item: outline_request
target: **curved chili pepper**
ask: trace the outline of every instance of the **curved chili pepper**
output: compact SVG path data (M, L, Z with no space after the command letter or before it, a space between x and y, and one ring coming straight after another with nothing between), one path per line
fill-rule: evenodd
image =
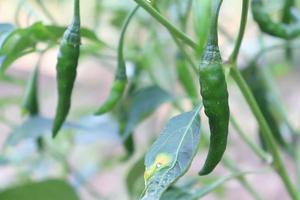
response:
M27 84L24 97L22 103L22 112L25 114L29 114L30 117L33 117L38 115L39 114L39 110L38 91L38 85L39 73L39 69L43 55L44 54L41 54L35 67L35 68L30 77ZM36 138L36 145L39 151L43 151L44 149L44 141L42 136L40 136Z
M229 111L227 86L224 73L222 67L222 61L218 45L218 36L217 31L218 17L221 4L223 0L217 0L219 1L214 1L215 5L213 5L212 19L209 37L203 56L201 60L199 71L201 92L202 99L205 113L209 119L210 133L210 142L208 154L205 162L203 167L199 173L199 175L204 175L208 174L213 171L213 170L220 161L226 149L227 141L229 118L230 113Z
M126 65L123 54L124 39L127 28L131 20L135 14L139 7L140 6L136 6L133 10L128 16L123 26L119 41L118 50L118 64L114 82L112 87L108 98L107 99L100 108L96 111L95 115L100 115L108 112L112 110L117 104L122 97L124 92L126 88L127 80L126 69Z
M56 113L52 130L53 137L55 137L63 124L69 112L70 107L71 103L71 97L74 84L76 78L77 68L80 51L81 38L80 35L80 8L79 4L80 4L79 0L74 0L74 16L72 22L64 33L63 37L60 44L59 54L58 55L56 68L57 72L58 97L58 103Z
M287 23L276 22L272 20L272 19L267 12L263 4L262 0L252 0L252 11L254 20L256 21L260 29L264 32L270 35L281 38L286 39L293 39L299 36L300 36L300 30L299 19L293 19L297 20L292 23L287 24Z

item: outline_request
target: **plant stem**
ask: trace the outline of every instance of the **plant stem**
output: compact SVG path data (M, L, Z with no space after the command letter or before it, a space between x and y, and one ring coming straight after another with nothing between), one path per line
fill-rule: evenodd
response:
M231 63L235 63L236 61L237 60L241 45L244 35L247 22L248 12L249 4L249 0L243 0L242 6L242 10L241 17L240 26L238 36L235 45L234 49L229 59L229 60Z
M237 84L241 91L250 108L257 120L262 131L262 136L265 140L267 144L268 149L270 149L270 151L273 157L273 167L277 172L281 178L286 188L290 195L293 200L297 200L300 199L290 179L283 162L279 152L279 150L271 131L261 111L258 106L256 101L247 84L241 74L237 68L236 64L235 66L231 66L230 73L234 80Z
M272 157L258 146L254 143L252 141L248 136L241 128L237 122L233 117L230 117L230 121L232 125L238 134L243 140L253 151L254 152L264 161L268 163L271 163L272 159Z
M80 0L74 0L74 17L73 15L74 19L76 19L80 24Z
M163 16L154 8L148 3L144 0L133 0L144 9L153 17L167 29L173 34L180 39L185 43L195 50L198 49L198 45L188 36L184 33L178 29L173 25Z

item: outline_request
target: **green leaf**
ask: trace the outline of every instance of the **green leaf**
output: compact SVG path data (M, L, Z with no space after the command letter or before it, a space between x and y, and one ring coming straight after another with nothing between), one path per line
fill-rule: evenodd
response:
M7 68L17 59L35 50L37 43L41 41L46 41L51 40L53 36L51 34L42 24L43 23L37 22L39 23L36 23L31 26L24 29L16 29L9 34L3 42L2 47L0 53L1 58L0 68L2 73L4 73Z
M0 195L0 199L5 200L79 200L79 198L74 189L68 183L63 180L57 180L59 179L55 180L45 180L45 181L29 183L11 188L1 192Z
M108 46L103 40L99 39L95 32L89 29L83 27L82 29L81 27L81 36L86 39L87 39L92 42L96 42L93 44L96 44L101 47ZM45 26L55 37L56 38L61 38L63 34L67 27L62 26L48 25L46 26Z
M136 196L142 192L143 188L143 174L145 169L144 162L144 156L143 156L133 164L128 173L126 179L127 190L130 196L135 198Z
M199 113L202 106L197 106L193 111L181 114L171 119L167 124L161 134L151 147L145 158L145 163L146 169L144 177L145 177L145 192L142 200L154 200L159 199L165 190L187 171L194 157L197 152L200 141L200 118Z
M40 22L37 22L32 25L26 28L21 28L13 30L15 31L10 31L8 35L3 40L0 52L0 70L2 75L12 63L19 58L30 53L34 52L36 48L38 43L46 43L50 45L58 44L59 39L61 38L63 34L67 27L55 26L46 26ZM98 50L102 48L107 45L101 40L97 36L93 31L86 28L82 28L81 33L82 37L87 39L97 45Z
M122 7L118 8L113 8L114 14L111 19L110 21L111 25L112 25L117 28L121 28L123 24L124 19L125 19L128 14L129 13L127 9L125 9Z
M146 118L152 114L158 107L164 103L173 99L173 98L169 93L157 86L151 86L139 90L135 93L133 95L131 103L128 110L129 113L127 125L123 135L123 140L126 140L130 135L136 126Z

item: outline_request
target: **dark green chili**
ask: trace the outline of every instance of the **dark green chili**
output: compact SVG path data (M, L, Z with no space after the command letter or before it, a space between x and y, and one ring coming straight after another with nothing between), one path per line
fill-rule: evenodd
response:
M56 66L57 74L58 96L58 103L56 113L52 130L53 137L55 137L63 124L69 112L70 107L71 103L71 97L74 84L76 78L77 68L80 51L80 45L81 41L80 32L80 0L74 0L74 15L73 20L71 24L67 29L64 34L61 42Z
M135 14L139 7L140 6L136 6L134 9L128 16L124 23L121 33L119 41L118 50L118 64L114 82L113 83L110 93L108 98L98 110L98 111L94 114L99 115L106 113L110 111L115 107L122 97L124 92L126 88L127 80L126 69L126 65L123 54L123 50L125 34L128 26L131 20Z
M40 55L34 70L31 75L28 81L26 88L24 97L22 103L22 112L25 114L29 114L30 117L36 116L39 114L39 110L38 91L38 84L39 74L39 70L43 55L43 53ZM44 147L43 143L43 139L42 136L39 136L36 140L36 145L39 151L43 151Z
M22 101L22 113L27 114L27 113L31 116L37 115L39 113L38 94L38 83L39 69L39 65L40 63L38 62L28 81L25 91L25 94Z
M288 23L275 22L270 16L267 12L262 0L252 0L252 11L254 20L255 20L262 31L270 35L281 38L286 39L292 39L298 37L300 34L300 23L299 19L295 21L292 23L286 24Z
M242 72L242 73L252 92L256 100L258 105L262 112L271 130L274 137L278 144L290 153L291 153L289 146L284 137L280 129L280 125L270 109L270 102L268 98L269 95L270 97L270 93L265 82L260 70L255 62L251 62ZM266 145L266 143L260 134L261 130L259 130L259 136L262 146L265 150L267 150Z
M116 118L117 117L119 128L118 126L119 135L122 137L124 135L128 121L128 102L124 103L123 103L118 110L117 114ZM133 134L130 134L130 137L123 141L123 145L127 153L127 155L126 157L128 158L132 156L135 150ZM129 99L130 102L130 97L128 97Z
M218 35L217 31L218 25L218 18L222 0L214 0L212 3L212 16L208 41L201 60L199 71L201 91L202 101L203 99L204 110L209 120L210 132L210 142L208 154L205 163L203 167L199 173L199 175L205 175L210 173L216 166L220 161L225 151L227 143L229 116L230 115L228 101L228 95L227 86L224 73L222 67L222 61L218 45Z

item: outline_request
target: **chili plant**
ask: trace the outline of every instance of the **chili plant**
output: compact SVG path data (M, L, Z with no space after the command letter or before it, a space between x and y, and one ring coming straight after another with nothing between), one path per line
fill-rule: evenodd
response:
M228 180L236 180L246 192L240 194L258 200L275 198L270 195L276 191L264 191L265 184L275 185L286 191L280 198L300 200L300 159L299 126L289 114L298 112L299 102L293 103L292 110L288 110L287 96L282 96L278 81L298 73L297 40L300 35L300 22L298 2L294 0L279 1L253 0L232 1L228 0L164 0L137 0L115 1L93 0L83 1L77 0L49 1L41 0L13 1L3 0L0 4L1 14L7 6L5 13L11 16L0 24L0 78L1 86L0 105L0 120L1 140L0 169L6 167L15 171L14 178L3 178L4 182L0 182L0 199L7 200L51 199L60 200L94 199L195 200L208 195L218 195L218 199L239 199L226 190ZM278 178L261 184L247 177L265 177L274 173ZM91 183L92 179L101 182L101 177L115 186L109 189L109 184L96 185ZM243 167L236 155L241 151L243 161L248 161L251 169ZM23 67L33 65L29 78L25 81ZM109 90L93 85L95 80L109 86ZM295 85L287 92L297 95L298 76ZM255 129L249 129L248 119L256 123ZM24 89L22 93L13 94L13 88ZM9 110L20 105L21 112ZM257 165L253 156L257 156L262 163ZM51 98L52 94L57 94L57 103ZM106 80L111 79L109 74L113 74L111 86ZM280 54L274 54L274 50L285 50ZM256 30L256 34L248 30L248 26ZM243 152L244 145L252 152ZM53 77L47 73L51 70L55 72ZM89 64L101 66L94 69ZM238 132L239 140L233 134ZM122 185L126 185L127 195ZM247 109L251 111L251 115L247 114ZM37 63L31 62L36 57ZM6 174L0 171L1 176Z

